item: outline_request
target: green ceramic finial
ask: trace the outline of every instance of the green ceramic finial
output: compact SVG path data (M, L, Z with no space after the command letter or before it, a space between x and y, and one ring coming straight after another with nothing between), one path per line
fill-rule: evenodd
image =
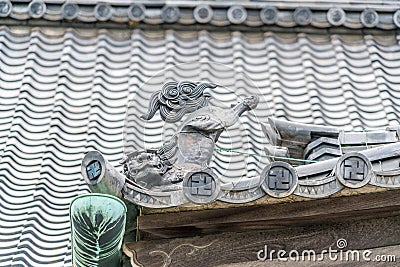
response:
M106 267L120 266L121 250L122 242L125 230L126 213L127 209L124 203L119 199L112 196L101 194L87 194L76 197L71 203L70 208L71 234L72 240L72 255L73 265L77 267L102 266Z

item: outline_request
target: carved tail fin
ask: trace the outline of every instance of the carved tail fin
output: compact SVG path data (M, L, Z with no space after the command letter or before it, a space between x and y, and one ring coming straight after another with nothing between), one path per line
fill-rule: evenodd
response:
M197 83L186 81L177 82L173 81L164 84L162 89L156 92L151 96L149 109L147 113L141 116L142 119L149 120L155 115L157 111L160 111L160 115L163 120L167 122L176 122L182 119L183 116L207 105L210 95L204 92L205 89L218 87L217 85L206 82L197 82Z

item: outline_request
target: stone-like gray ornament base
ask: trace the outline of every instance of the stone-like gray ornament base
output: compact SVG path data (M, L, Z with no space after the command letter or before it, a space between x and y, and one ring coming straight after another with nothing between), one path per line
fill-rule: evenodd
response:
M183 192L186 198L192 202L199 204L204 204L209 203L217 199L219 195L220 191L220 183L218 177L209 169L204 169L206 170L201 170L189 172L185 177L183 183Z
M168 187L163 186L155 187L153 191L146 189L127 179L120 173L97 151L91 151L85 157L82 163L82 174L84 179L88 184L92 192L99 192L113 195L127 200L138 205L151 208L165 208L184 205L189 203L204 204L217 200L229 203L244 203L253 201L267 194L274 197L281 197L295 195L310 198L320 198L329 196L341 190L345 187L358 188L367 183L384 188L400 188L400 172L398 156L400 149L400 142L366 150L356 153L348 153L341 157L311 164L304 165L293 168L287 163L275 162L267 166L260 176L219 185L219 179L208 169L198 169L186 175L183 183L189 184L189 176L198 173L202 174L190 180L190 186L185 187L181 184L175 184ZM363 176L358 177L355 181L350 180L352 174L341 170L340 166L344 167L341 163L348 159L348 169L353 165L368 172L365 181ZM202 181L204 187L199 189L199 185ZM359 164L366 162L367 168ZM267 172L271 177L266 181ZM376 169L372 170L371 161ZM270 180L274 183L269 187ZM356 163L351 163L352 159ZM363 180L360 184L358 180Z
M365 155L356 152L352 152L344 155L340 157L336 165L336 175L339 181L345 186L351 188L359 188L369 183L369 182L374 175L372 168L372 164Z
M296 172L294 168L289 164L285 162L274 162L265 167L261 174L261 178L263 181L261 185L262 189L270 196L278 198L282 198L291 195L295 190L298 184L298 177Z

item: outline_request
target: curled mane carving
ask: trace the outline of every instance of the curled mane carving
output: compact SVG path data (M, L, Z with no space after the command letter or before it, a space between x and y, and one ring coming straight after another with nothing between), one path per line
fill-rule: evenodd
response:
M162 89L152 94L150 101L150 105L147 113L141 116L142 119L149 120L159 111L162 119L167 122L178 122L186 113L191 113L203 107L208 105L208 101L211 95L203 91L208 88L215 88L217 85L205 82L198 82L198 83L186 81L176 82L175 80L164 84Z

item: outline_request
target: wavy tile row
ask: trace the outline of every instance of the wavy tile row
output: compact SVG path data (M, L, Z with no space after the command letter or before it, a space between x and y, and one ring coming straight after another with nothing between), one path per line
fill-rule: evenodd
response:
M400 107L400 49L397 36L373 36L290 34L222 32L200 31L196 32L123 30L76 30L61 28L14 28L0 27L0 241L0 266L71 266L68 205L75 196L89 191L80 174L80 164L85 152L92 150L100 150L112 164L118 167L124 151L159 145L174 134L176 125L164 124L158 116L145 124L138 117L147 111L147 98L167 80L209 80L221 85L210 93L215 97L212 103L219 106L229 106L249 92L263 95L259 108L243 117L240 124L222 135L217 146L221 149L215 153L214 169L219 176L230 179L256 175L269 160L263 156L265 139L260 126L270 115L300 122L338 126L351 130L361 130L365 128L379 128L398 124ZM230 153L231 149L244 153Z
M136 1L132 4L128 1L113 2L81 1L46 1L42 0L22 1L0 0L0 18L11 18L16 20L41 19L48 21L57 21L91 23L96 22L109 22L136 26L139 23L155 25L166 23L175 23L183 25L211 25L221 27L232 25L243 25L251 27L269 26L274 25L286 28L298 26L310 26L318 28L340 27L341 26L352 29L368 28L395 29L400 27L400 10L398 4L394 1L374 1L368 4L359 2L350 3L346 1L314 2L316 1L305 2L300 5L292 1L269 2L263 1L251 1L239 3L232 6L232 2L227 1L209 2L200 5L195 1L177 2L177 3L161 1Z

